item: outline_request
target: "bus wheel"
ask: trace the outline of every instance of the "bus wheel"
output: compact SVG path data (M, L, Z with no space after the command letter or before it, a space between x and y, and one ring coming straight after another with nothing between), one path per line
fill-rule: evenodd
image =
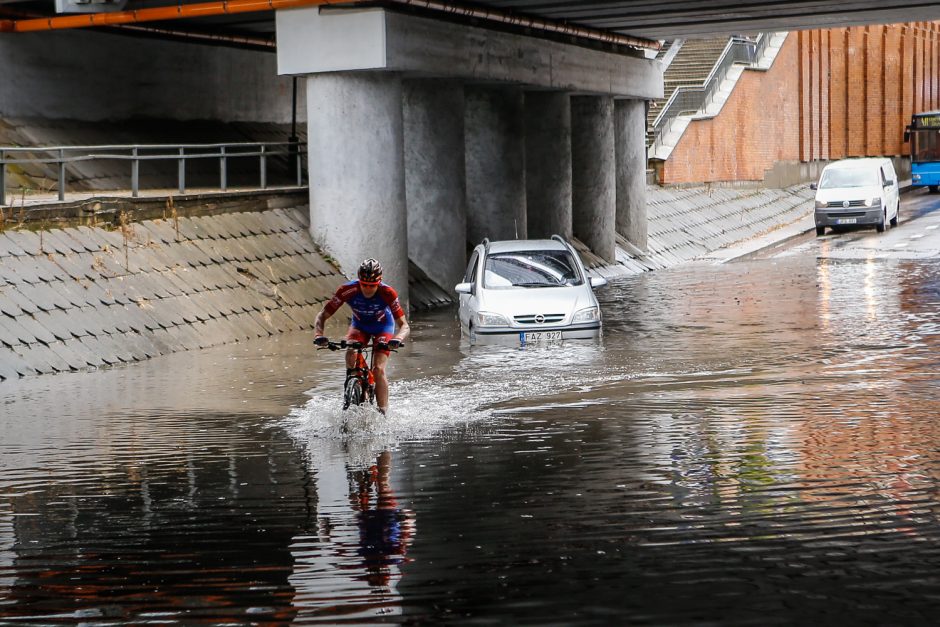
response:
M938 186L936 185L929 185L928 188L930 193L937 193L938 189Z

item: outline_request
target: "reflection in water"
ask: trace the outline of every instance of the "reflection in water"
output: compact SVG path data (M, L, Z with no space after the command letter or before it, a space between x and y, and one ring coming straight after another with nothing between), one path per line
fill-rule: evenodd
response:
M395 356L391 415L340 411L341 370L314 355L307 337L158 361L131 368L27 382L0 397L0 621L283 623L805 624L886 622L930 625L940 607L940 425L935 412L940 403L940 266L931 262L791 258L658 272L625 280L601 292L606 327L602 341L516 348L469 347L460 342L452 311L415 319L413 345Z

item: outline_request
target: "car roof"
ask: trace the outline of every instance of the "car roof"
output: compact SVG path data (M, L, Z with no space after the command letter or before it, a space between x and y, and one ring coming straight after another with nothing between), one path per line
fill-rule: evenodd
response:
M488 250L490 254L497 253L543 250L567 250L564 244L556 240L550 239L532 239L528 240L509 240L493 241L489 243Z
M856 158L843 160L832 163L826 166L826 169L848 169L870 167L877 165L879 166L889 159L881 157L869 157L865 158Z

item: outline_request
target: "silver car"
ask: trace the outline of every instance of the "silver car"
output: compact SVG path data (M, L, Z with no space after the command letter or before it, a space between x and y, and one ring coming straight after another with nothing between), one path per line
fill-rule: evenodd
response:
M601 328L601 311L592 289L606 285L606 279L588 277L577 253L564 239L557 235L545 240L528 240L484 241L473 250L463 282L454 287L459 296L459 317L463 333L473 342L489 339L502 339L524 343L556 340L597 338Z

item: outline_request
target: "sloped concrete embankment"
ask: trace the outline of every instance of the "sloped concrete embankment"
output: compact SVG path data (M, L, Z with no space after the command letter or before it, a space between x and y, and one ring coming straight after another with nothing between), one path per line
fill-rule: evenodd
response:
M166 353L201 348L312 327L317 312L345 277L319 252L309 236L306 208L233 213L210 216L147 220L112 229L85 226L42 230L8 229L0 233L0 379L9 380L28 375L68 371L138 361Z
M648 246L646 251L638 250L623 238L618 237L617 260L616 264L607 264L588 252L580 251L594 274L606 277L632 275L687 263L717 250L771 233L804 218L813 211L813 193L806 184L785 189L744 189L699 187L667 188L652 186L648 188Z

